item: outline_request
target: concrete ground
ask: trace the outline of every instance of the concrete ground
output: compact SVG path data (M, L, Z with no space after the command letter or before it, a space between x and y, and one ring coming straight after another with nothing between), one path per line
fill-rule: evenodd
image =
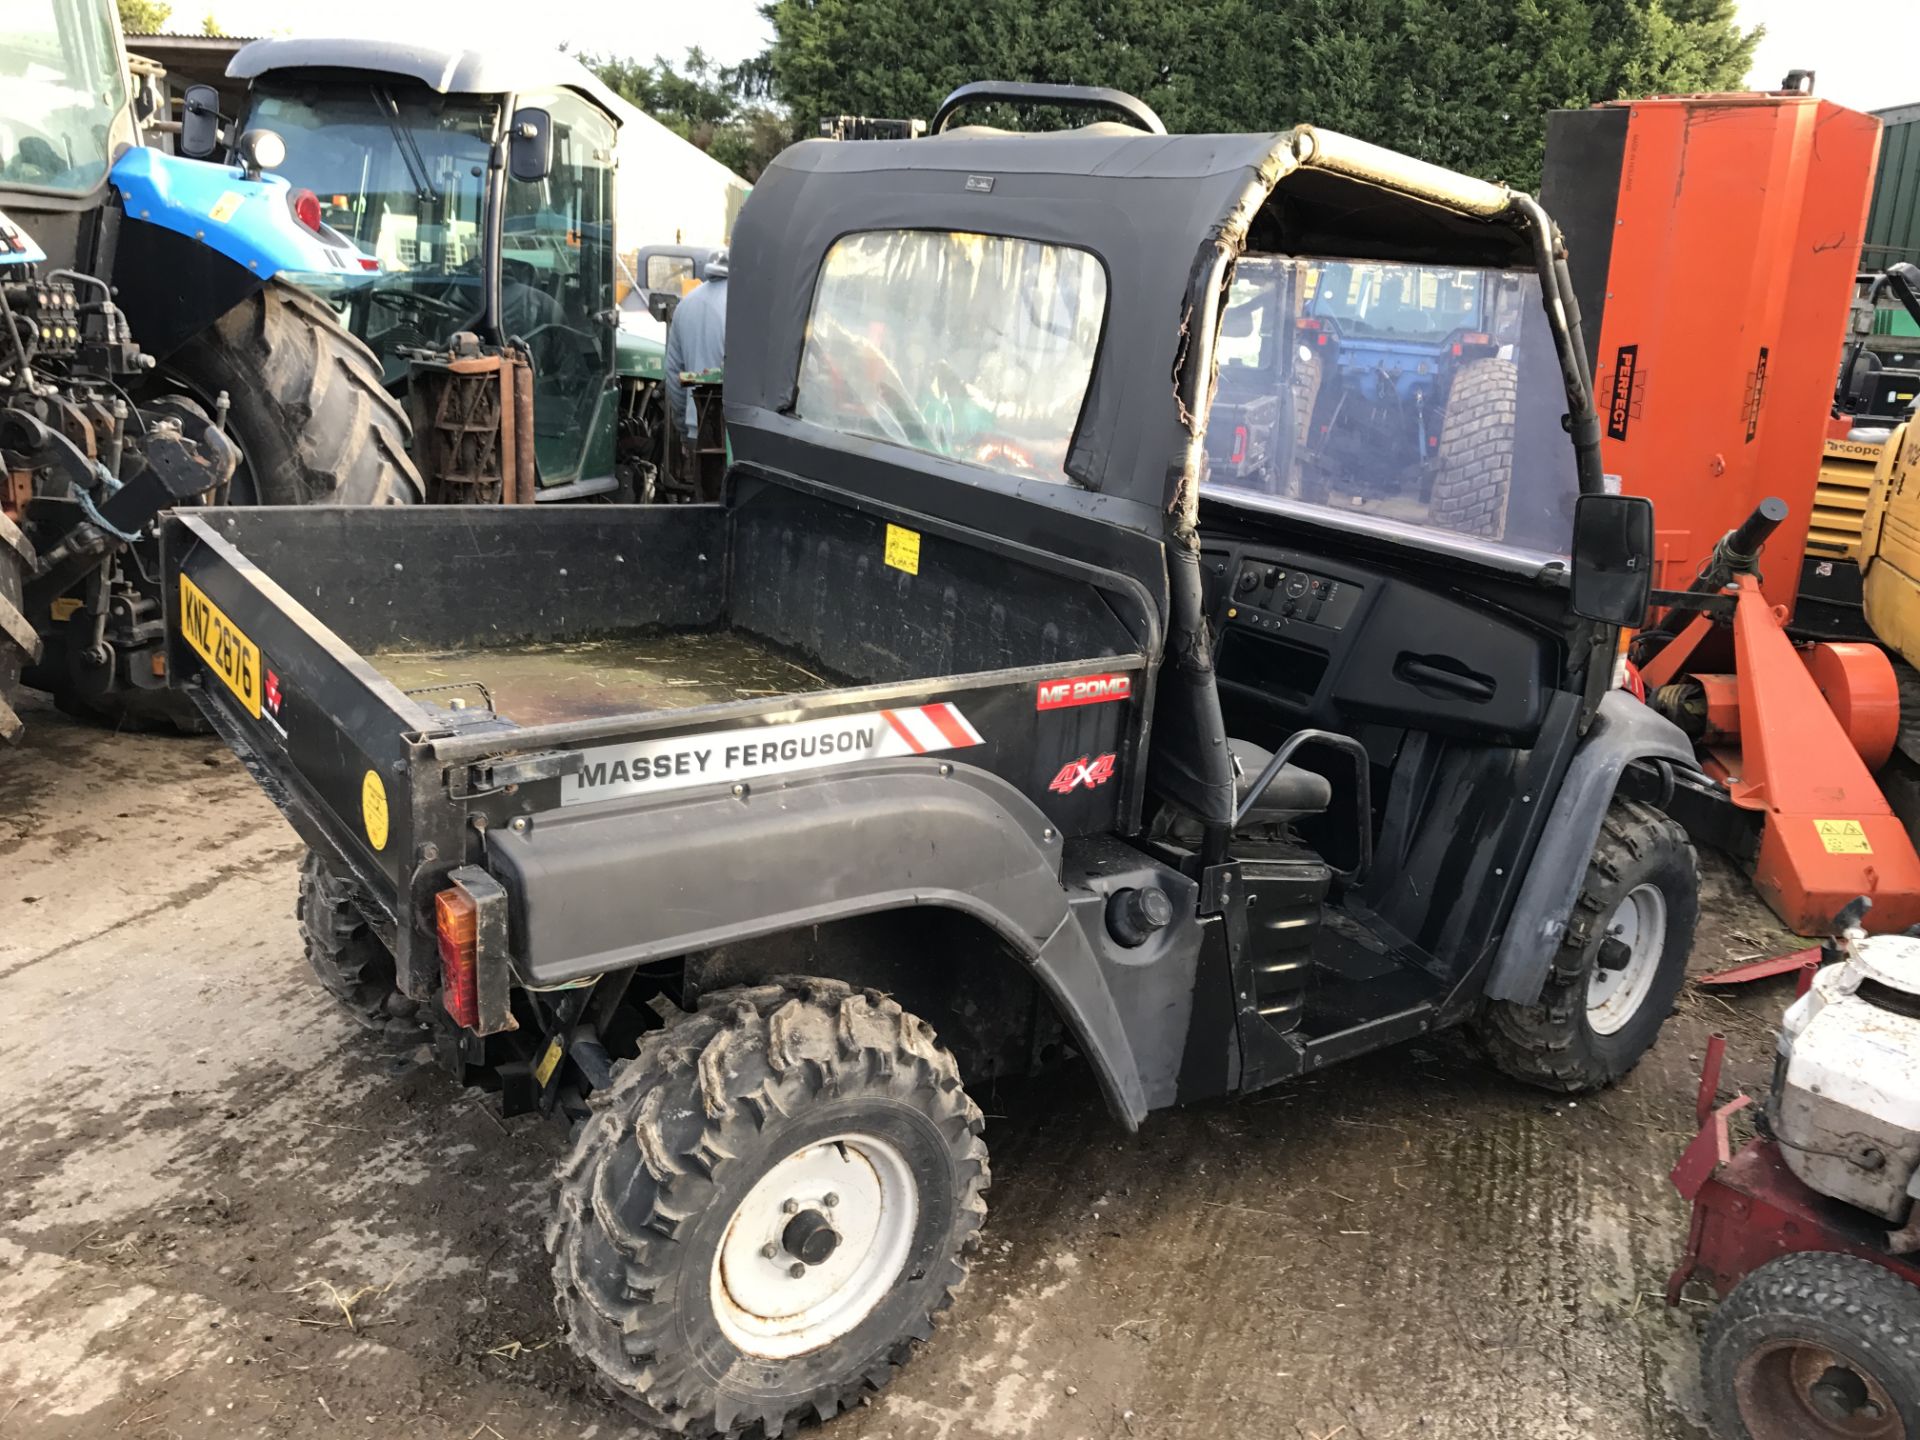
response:
M0 1440L145 1440L205 1436L525 1440L633 1435L558 1338L541 1238L563 1128L531 1117L506 1122L438 1074L382 1055L309 984L292 919L298 842L229 754L214 741L108 735L36 708L23 749L0 755L0 1015L5 1017L10 1118L0 1130ZM1722 1000L1690 992L1651 1058L1619 1089L1573 1103L1517 1088L1448 1036L1255 1096L1157 1116L1134 1138L1110 1123L1085 1076L985 1096L995 1180L984 1260L936 1339L887 1392L824 1432L834 1440L1276 1436L1281 1440L1691 1440L1700 1437L1696 1349L1702 1302L1669 1312L1659 1291L1684 1237L1685 1214L1664 1175L1691 1131L1694 1078L1709 1029L1730 1031L1736 1082L1761 1086L1787 981ZM1789 944L1737 881L1715 865L1696 970Z

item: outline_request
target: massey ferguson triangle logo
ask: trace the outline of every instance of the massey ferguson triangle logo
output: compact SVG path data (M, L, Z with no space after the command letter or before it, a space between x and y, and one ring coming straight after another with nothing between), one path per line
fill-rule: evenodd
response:
M1610 438L1622 441L1627 440L1637 365L1637 345L1621 346L1617 352L1609 400L1607 433Z
M1131 694L1131 677L1126 674L1107 674L1043 682L1038 686L1036 708L1042 711L1128 699Z

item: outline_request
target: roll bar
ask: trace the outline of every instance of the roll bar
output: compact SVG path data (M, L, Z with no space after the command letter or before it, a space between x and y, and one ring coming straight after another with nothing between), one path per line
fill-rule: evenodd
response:
M1150 134L1166 135L1166 127L1155 111L1138 98L1112 87L1002 81L978 81L959 86L942 101L931 120L930 133L943 133L955 113L966 106L1000 102L1052 105L1067 108L1106 110L1120 115L1128 122Z

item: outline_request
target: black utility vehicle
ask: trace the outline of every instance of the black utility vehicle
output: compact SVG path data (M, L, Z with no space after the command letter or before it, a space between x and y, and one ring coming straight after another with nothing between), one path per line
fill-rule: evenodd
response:
M971 1086L1077 1055L1129 1129L1157 1108L1262 1086L1441 1027L1471 1022L1504 1069L1558 1091L1608 1084L1647 1049L1681 984L1698 904L1692 850L1654 803L1691 778L1687 738L1612 684L1618 630L1645 607L1652 522L1646 502L1605 493L1584 351L1553 227L1532 199L1329 133L1171 137L1131 98L1043 90L1043 101L1115 104L1128 121L1035 135L946 127L956 105L1010 88L960 91L921 140L796 145L759 182L736 228L727 406L734 456L723 503L701 507L183 511L165 533L173 668L310 845L299 910L320 981L370 1026L431 1033L444 1063L515 1111L558 1110L582 1122L547 1236L572 1344L643 1416L693 1435L831 1416L889 1378L957 1287L986 1210L987 1154ZM1522 399L1480 438L1507 477L1464 533L1423 508L1418 470L1385 453L1373 496L1406 479L1393 507L1209 483L1206 425L1236 266L1256 269L1295 310L1328 265L1480 272L1529 300L1501 354ZM1270 356L1272 384L1311 382L1317 345Z

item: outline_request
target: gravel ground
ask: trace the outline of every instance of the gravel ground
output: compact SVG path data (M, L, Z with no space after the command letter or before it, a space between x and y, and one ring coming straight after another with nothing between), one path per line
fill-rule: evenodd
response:
M213 741L106 735L36 708L24 748L0 755L0 1008L11 1037L13 1112L0 1141L0 1440L235 1436L509 1440L638 1434L601 1401L557 1334L541 1238L563 1128L531 1117L506 1121L432 1069L386 1057L329 1008L304 971L292 916L299 843L226 750ZM1569 1104L1506 1083L1454 1036L1402 1048L1260 1095L1156 1116L1133 1138L1110 1122L1084 1074L984 1095L995 1178L984 1258L946 1325L894 1387L823 1432L835 1440L1012 1440L1016 1437L1550 1440L1698 1440L1697 1301L1669 1312L1659 1293L1684 1237L1685 1214L1664 1176L1691 1131L1694 1078L1708 1032L1729 1032L1733 1081L1757 1090L1770 1069L1770 1025L1790 996L1783 980L1723 1000L1690 991L1651 1058L1617 1090ZM1714 864L1695 970L1790 946L1738 879Z

